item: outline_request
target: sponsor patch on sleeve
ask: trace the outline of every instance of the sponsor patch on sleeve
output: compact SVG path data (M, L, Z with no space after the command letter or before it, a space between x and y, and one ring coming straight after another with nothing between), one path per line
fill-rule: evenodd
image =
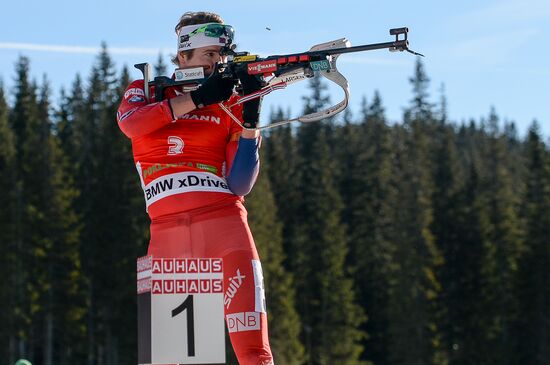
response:
M124 99L127 99L133 96L145 96L144 90L140 88L131 88L127 90L124 95Z
M260 313L256 312L239 312L241 313L226 314L226 321L229 333L247 331L260 330Z

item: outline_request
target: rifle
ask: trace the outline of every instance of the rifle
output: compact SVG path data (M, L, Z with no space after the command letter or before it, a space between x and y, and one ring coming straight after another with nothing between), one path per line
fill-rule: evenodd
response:
M389 34L395 36L395 41L371 44L352 47L350 42L344 38L316 45L306 52L283 55L274 55L263 58L246 52L235 52L232 45L223 48L221 53L227 55L227 62L218 64L214 72L221 72L223 77L238 80L238 75L244 72L255 76L262 81L263 87L256 92L243 96L234 104L228 107L219 102L220 107L226 111L232 119L241 124L239 120L229 111L230 107L264 96L275 90L282 89L291 84L313 77L318 73L341 87L345 94L343 100L327 109L284 121L277 122L257 129L266 129L296 121L303 122L312 122L330 117L342 111L347 107L350 94L348 81L337 69L336 61L341 54L382 49L388 49L393 52L404 51L423 57L423 55L409 49L408 32L408 27L390 29ZM169 87L181 86L185 92L197 89L207 78L202 67L198 67L183 69L176 69L174 79L164 76L157 76L150 82L150 66L147 62L133 65L143 73L146 99L149 100L149 86L155 86L155 101L160 101L164 99L164 90Z

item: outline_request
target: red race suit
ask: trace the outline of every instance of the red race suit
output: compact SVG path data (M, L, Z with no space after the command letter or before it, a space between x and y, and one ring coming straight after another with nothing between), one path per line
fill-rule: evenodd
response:
M134 159L144 192L147 211L152 221L150 229L151 235L148 254L157 257L173 257L222 258L224 271L224 310L231 341L240 364L250 365L263 364L272 364L272 356L268 340L267 323L262 271L258 255L247 221L247 213L243 203L243 198L232 193L225 178L230 171L242 128L236 123L216 104L198 109L181 116L174 116L168 100L180 94L175 88L168 88L165 92L166 100L154 101L154 87L150 87L151 100L146 102L143 80L136 80L127 87L117 114L118 124L123 133L131 139ZM242 106L235 106L230 111L242 120ZM225 105L231 105L238 98L235 94Z

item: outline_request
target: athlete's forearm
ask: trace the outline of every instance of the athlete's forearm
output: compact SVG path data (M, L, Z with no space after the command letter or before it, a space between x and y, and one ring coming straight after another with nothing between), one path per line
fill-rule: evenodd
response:
M233 193L240 196L246 195L251 191L259 172L259 151L260 138L245 138L241 136L232 166L230 172L227 177L228 186Z

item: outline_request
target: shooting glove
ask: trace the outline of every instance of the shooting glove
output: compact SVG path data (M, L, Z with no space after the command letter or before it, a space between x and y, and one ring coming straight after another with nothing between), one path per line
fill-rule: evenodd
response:
M190 95L196 107L198 108L228 100L231 97L236 81L231 78L223 78L221 73L215 71L197 90L191 91Z
M245 102L243 106L243 125L247 128L255 128L258 124L262 98L261 97L256 99ZM247 95L256 91L260 90L264 84L263 78L248 74L246 70L244 70L238 73L238 77L240 81L244 95Z

